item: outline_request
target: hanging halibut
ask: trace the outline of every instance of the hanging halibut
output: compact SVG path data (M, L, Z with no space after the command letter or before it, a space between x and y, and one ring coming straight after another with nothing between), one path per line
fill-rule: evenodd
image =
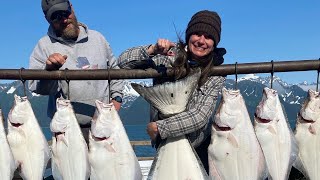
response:
M266 87L263 90L263 96L261 101L257 107L255 115L254 127L255 127L256 134L260 143L267 163L268 175L269 179L278 180L283 180L288 179L289 174L293 163L296 158L298 152L298 148L292 132L288 124L287 118L284 113L284 109L283 109L279 99L277 91Z
M320 179L320 99L319 92L314 91L310 89L308 92L308 97L302 106L297 118L296 126L295 135L296 140L299 147L299 153L296 161L294 165L297 169L301 171L307 177L312 180Z
M114 103L107 104L97 100L96 103L96 111L94 116L92 120L91 130L89 134L89 159L91 167L91 173L90 180L102 180L106 179L125 180L142 180L142 174L140 166L120 118L113 104Z
M85 140L81 131L75 115L71 104L69 100L57 99L56 104L57 110L54 116L50 125L51 131L55 134L52 138L52 173L55 180L88 180L90 172L90 167L88 159L88 149Z
M160 144L157 150L157 154L149 172L148 177L149 180L184 180L188 179L193 180L198 180L209 179L201 163L189 141L185 135L177 137L169 137ZM196 87L200 74L200 70L195 72L195 73L175 82L169 82L151 87L144 87L136 84L132 84L132 87L154 107L161 112L162 116L169 117L185 110L189 99Z
M0 176L2 180L11 180L13 177L14 172L16 168L16 164L14 160L13 155L8 143L6 133L4 127L3 120L2 111L0 108Z
M32 180L42 180L48 161L50 157L50 152L48 144L35 116L30 103L26 97L21 97L14 94L14 104L10 111L8 115L8 133L7 138L13 154L15 160L20 170L20 175L23 179Z
M266 170L264 157L260 146L256 136L243 98L239 90L228 90L225 88L222 89L222 99L215 115L215 120L212 126L211 142L208 148L209 172L211 179L234 180L253 180L264 179L266 176Z

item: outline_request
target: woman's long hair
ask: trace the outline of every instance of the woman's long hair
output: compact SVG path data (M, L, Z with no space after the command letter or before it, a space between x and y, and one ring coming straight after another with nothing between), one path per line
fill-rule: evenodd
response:
M209 54L208 55L197 60L193 60L192 57L190 50L187 49L187 44L182 41L180 37L177 45L178 49L178 53L174 62L173 66L175 74L175 79L179 79L184 77L190 73L191 69L192 68L188 62L188 60L192 60L196 62L198 67L202 68L201 69L201 74L200 78L198 82L198 88L200 88L207 80L210 75L211 68L214 66L219 65L223 63L223 56L226 52L224 48L217 48L215 47L213 51Z

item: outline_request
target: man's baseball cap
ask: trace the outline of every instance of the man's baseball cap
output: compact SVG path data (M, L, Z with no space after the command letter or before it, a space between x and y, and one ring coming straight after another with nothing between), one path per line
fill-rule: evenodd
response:
M70 9L70 4L69 0L42 0L42 9L47 20L50 21L53 13L59 11L69 11Z

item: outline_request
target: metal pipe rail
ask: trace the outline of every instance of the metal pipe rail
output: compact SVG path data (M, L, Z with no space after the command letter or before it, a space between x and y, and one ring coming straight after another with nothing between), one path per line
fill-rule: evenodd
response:
M30 69L25 69L0 69L0 79L17 80L92 80L135 79L158 78L163 76L163 74L154 69L139 70L135 69L114 69L106 70L108 69L88 70L61 70L53 71ZM276 72L306 71L316 70L318 71L320 67L320 59L316 60L307 60L285 61L270 62L250 63L236 64L228 64L224 65L216 66L211 69L211 75L221 75L223 76L235 74L265 73ZM174 72L173 68L168 68L166 72L167 72L167 76L173 76Z

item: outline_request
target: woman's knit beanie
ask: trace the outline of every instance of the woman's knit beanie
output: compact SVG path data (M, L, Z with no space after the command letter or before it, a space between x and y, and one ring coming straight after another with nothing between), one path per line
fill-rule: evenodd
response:
M206 10L202 10L193 15L191 19L188 24L185 35L186 39L186 43L188 43L189 39L192 34L195 34L200 32L205 33L211 37L212 37L215 43L215 47L219 43L221 34L221 20L219 16L216 12Z

